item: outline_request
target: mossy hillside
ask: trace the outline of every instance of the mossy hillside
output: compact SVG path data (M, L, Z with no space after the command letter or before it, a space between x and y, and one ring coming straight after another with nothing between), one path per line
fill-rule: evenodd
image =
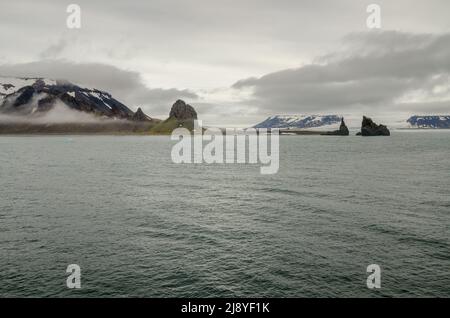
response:
M177 119L172 117L165 120L155 125L150 131L151 134L171 134L174 129L179 128L185 128L189 130L189 131L193 131L194 127L194 123L193 120L186 120L182 121L178 120Z

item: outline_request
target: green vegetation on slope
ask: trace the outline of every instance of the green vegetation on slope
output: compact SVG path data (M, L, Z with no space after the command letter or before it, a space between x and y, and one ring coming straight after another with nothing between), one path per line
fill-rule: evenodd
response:
M182 121L178 120L175 118L171 117L157 124L153 127L151 128L150 133L153 134L171 134L174 129L184 127L182 128L186 128L191 131L194 129L194 125L193 120L188 120Z

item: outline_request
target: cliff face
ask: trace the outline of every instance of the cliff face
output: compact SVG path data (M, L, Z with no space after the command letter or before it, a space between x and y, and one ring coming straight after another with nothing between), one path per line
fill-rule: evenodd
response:
M357 134L359 135L366 136L390 136L390 132L388 128L386 126L382 125L378 125L371 120L373 119L363 116L362 126L361 127L361 132Z
M342 118L339 130L322 133L322 135L329 135L344 136L348 136L349 134L349 130L344 121L344 118Z
M178 120L180 121L191 120L196 120L197 118L197 114L195 110L191 105L187 104L182 100L177 100L173 105L171 109L169 114L169 118L173 118Z
M135 113L125 105L112 97L109 93L95 89L83 88L66 81L55 81L42 78L6 78L0 77L0 113L23 116L39 116L53 109L57 105L66 105L69 109L92 114L97 116L118 119L127 119L137 121L151 121L152 119L139 110Z
M169 118L159 123L152 129L152 133L163 134L170 134L174 129L183 127L191 131L194 129L194 120L197 120L197 113L192 106L187 104L181 100L177 100L173 105L171 109L169 114Z

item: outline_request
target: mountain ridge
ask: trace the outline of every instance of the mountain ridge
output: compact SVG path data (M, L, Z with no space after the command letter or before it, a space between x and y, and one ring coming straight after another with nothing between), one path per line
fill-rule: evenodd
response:
M450 115L415 115L410 117L407 121L413 128L420 128L441 129L450 129Z
M298 115L277 115L271 116L266 119L258 124L253 127L255 128L311 128L327 126L341 123L341 116L335 115L312 115L300 114Z
M86 113L90 113L98 117L103 117L113 119L124 119L136 121L152 121L154 119L144 114L140 108L135 112L113 97L110 93L97 89L84 88L65 80L58 80L36 77L17 78L13 77L0 77L0 113L4 114L33 117L41 115L46 113L53 109L58 104L66 106L70 109Z

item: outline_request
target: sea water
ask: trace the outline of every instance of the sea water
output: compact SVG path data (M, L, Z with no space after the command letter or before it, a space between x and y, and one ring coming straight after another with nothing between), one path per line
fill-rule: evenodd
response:
M174 164L170 156L173 143L168 136L1 136L0 144L0 296L7 297L107 297L315 297L450 296L450 131L394 131L391 137L280 136L280 168L276 175L261 175L257 164ZM69 289L66 285L68 264L78 264L81 269L81 289ZM381 267L381 289L368 289L366 269L372 263Z

